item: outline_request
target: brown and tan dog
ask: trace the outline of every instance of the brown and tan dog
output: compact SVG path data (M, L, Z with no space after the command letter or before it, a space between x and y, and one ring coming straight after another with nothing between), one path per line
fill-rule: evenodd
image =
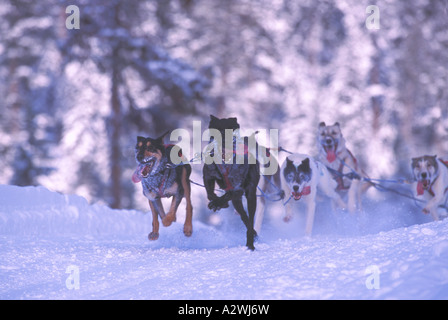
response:
M181 149L176 146L170 145L164 145L163 139L168 133L168 132L156 139L137 137L137 143L135 149L135 156L138 166L132 177L134 183L142 182L143 194L148 198L153 217L152 228L152 232L148 236L149 240L157 240L159 236L159 226L158 215L162 220L162 225L169 226L176 218L176 213L179 205L185 196L186 202L186 215L183 232L187 236L191 236L193 231L192 222L192 218L193 210L191 200L191 191L189 178L191 173L191 165L182 163L174 165L170 159L170 154L173 150L181 156ZM170 208L166 215L160 199L173 197Z

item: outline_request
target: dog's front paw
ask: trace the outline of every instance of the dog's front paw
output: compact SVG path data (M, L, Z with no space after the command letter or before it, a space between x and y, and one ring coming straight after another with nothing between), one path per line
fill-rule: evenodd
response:
M211 210L215 211L219 210L218 206L216 202L216 200L211 200L208 205L208 208Z
M170 213L168 213L162 220L162 224L166 227L167 227L171 225L173 221L175 221L176 218L174 214Z
M254 243L255 242L257 238L257 234L255 230L252 229L247 231L247 240L246 245L249 250L253 251L255 250Z
M193 232L193 228L191 224L185 224L183 230L184 234L186 237L190 237L191 236Z
M159 237L159 233L157 232L151 232L150 234L149 232L148 238L150 241L154 241L158 239Z
M228 208L229 206L228 202L220 198L216 198L218 199L211 200L208 205L208 207L209 209L214 211L215 212L223 208Z
M280 198L280 200L283 200L285 197L285 191L284 190L280 190L278 193L278 194Z

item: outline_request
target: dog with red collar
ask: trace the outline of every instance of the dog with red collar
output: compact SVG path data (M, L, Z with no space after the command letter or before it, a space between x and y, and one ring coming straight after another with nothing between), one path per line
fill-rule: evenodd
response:
M346 143L341 130L340 125L337 121L334 125L326 125L325 122L320 122L318 129L318 147L319 149L318 160L324 164L329 169L333 176L333 179L337 182L336 191L341 194L347 194L347 205L349 212L353 213L357 210L361 210L361 195L363 191L367 190L370 184L363 185L361 178L366 176L359 167L357 159L353 155L351 151L346 147ZM349 173L356 173L354 178L349 178Z
M345 208L345 204L336 191L337 184L328 170L323 164L307 155L299 154L294 154L287 157L280 169L281 184L287 200L284 205L285 211L284 221L289 222L292 217L292 208L296 202L302 201L306 203L307 211L305 233L308 237L312 234L316 204L317 187L326 195L332 199L340 208Z
M411 166L415 181L412 188L416 198L426 201L426 205L423 209L423 213L430 214L435 221L439 221L439 216L437 211L438 207L447 203L448 199L448 162L434 156L425 155L420 157L412 158Z

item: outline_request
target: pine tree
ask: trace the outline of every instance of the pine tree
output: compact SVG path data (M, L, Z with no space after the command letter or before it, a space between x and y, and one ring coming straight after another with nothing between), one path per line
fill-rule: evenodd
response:
M55 76L56 68L50 62L54 57L56 51L52 26L54 22L51 16L52 9L42 10L42 4L19 0L5 2L0 13L0 30L2 42L2 51L0 57L0 67L2 80L2 110L0 120L2 134L5 138L0 141L3 168L8 168L1 179L5 182L22 186L39 184L41 177L49 173L53 168L49 164L51 160L51 149L58 143L60 123L51 117L55 109L54 90L56 81Z

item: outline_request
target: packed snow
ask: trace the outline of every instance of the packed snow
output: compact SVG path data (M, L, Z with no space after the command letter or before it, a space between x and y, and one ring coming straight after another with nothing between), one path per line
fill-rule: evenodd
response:
M194 221L194 233L189 239L182 234L182 218L167 228L161 226L159 240L150 242L147 237L151 227L151 214L146 212L110 209L104 206L88 204L83 197L54 193L42 187L20 187L0 185L0 299L334 299L448 299L448 219L434 223L411 203L396 201L365 201L365 213L352 216L344 212L333 213L323 203L318 207L313 237L303 237L303 217L298 213L289 225L281 220L281 204L270 205L254 253L245 248L245 229L238 216L231 209L219 213L223 223L215 226Z

